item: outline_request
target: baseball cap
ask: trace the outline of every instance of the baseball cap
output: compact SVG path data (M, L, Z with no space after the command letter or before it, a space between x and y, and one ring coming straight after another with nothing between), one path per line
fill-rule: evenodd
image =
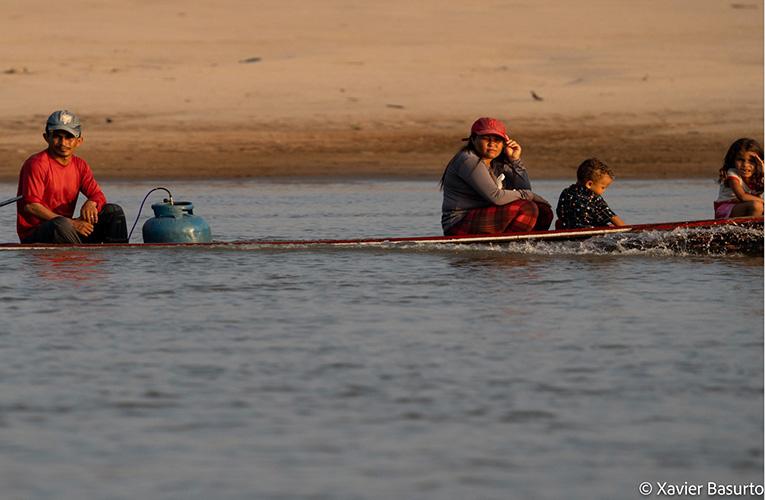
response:
M49 133L56 130L62 130L70 133L76 137L81 137L81 126L79 118L75 115L67 110L59 110L52 113L47 120L45 129L46 133Z
M486 117L481 117L474 122L471 128L471 135L494 135L502 137L507 142L509 139L505 125L498 119Z

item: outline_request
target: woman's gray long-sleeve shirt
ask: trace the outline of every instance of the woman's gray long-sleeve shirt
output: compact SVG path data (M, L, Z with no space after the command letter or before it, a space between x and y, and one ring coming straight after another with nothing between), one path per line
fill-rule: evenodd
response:
M507 161L493 160L490 168L473 152L467 149L459 152L449 163L444 173L443 184L442 227L446 230L461 220L470 209L479 208L495 205L504 205L520 199L533 199L527 173L520 159ZM497 177L505 173L504 189L499 187Z

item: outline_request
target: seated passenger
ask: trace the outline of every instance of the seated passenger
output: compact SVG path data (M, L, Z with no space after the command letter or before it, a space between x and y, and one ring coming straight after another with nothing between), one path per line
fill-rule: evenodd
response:
M763 216L763 148L755 139L742 138L734 142L729 148L725 156L723 165L719 172L719 179L720 187L718 197L714 203L715 219L725 219L739 217Z
M440 182L443 191L442 216L442 227L445 235L490 234L549 229L553 217L552 208L544 198L532 192L527 173L521 161L521 145L508 137L505 125L499 120L492 118L480 118L472 125L467 144L447 164Z
M79 244L84 243L126 243L128 239L125 216L121 206L108 203L87 162L74 154L83 141L81 124L78 117L66 110L59 110L48 116L43 137L48 144L48 148L28 158L22 166L20 173L17 193L21 198L17 204L17 231L21 243ZM79 217L73 216L80 192L87 198L81 206Z
M606 226L610 224L617 226L625 226L624 221L613 212L602 197L602 195L614 179L614 174L606 164L596 158L592 158L584 161L577 169L577 183L570 186L562 191L556 209L557 218L556 229L568 229Z

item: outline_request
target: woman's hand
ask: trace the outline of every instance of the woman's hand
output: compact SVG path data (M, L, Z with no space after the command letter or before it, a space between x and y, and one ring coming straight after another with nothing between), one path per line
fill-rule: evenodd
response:
M546 199L539 195L535 193L533 193L533 201L549 206L552 208L551 205Z
M506 153L511 159L516 160L520 159L522 151L521 145L512 139L509 139L506 146Z

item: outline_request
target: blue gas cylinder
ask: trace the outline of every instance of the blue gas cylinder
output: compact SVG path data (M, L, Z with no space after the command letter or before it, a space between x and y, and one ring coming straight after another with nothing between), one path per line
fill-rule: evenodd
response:
M202 243L211 241L211 229L204 219L193 214L193 204L189 202L165 200L163 203L157 203L152 205L155 217L146 221L142 229L144 243Z

